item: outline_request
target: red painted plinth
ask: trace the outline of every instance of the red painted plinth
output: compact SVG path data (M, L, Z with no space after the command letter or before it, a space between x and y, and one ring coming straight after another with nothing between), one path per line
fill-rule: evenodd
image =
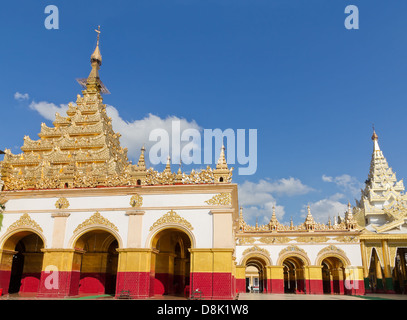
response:
M232 299L235 297L234 286L233 281L234 279L231 273L216 273L198 272L196 273L191 273L191 292L198 290L202 292L204 299Z
M60 297L73 296L78 295L80 272L78 271L70 271L46 272L41 272L41 277L39 282L38 297Z
M364 281L362 280L355 280L351 281L345 281L344 285L345 289L345 294L352 295L364 295L365 293Z
M6 294L8 294L9 284L10 284L11 270L0 270L0 288L4 289L3 290L3 295Z
M322 294L324 293L323 288L323 281L321 280L308 280L308 284L307 291L308 294Z
M236 288L238 293L245 293L246 291L246 280L244 279L236 279Z
M269 293L281 294L284 293L284 280L282 279L269 279L268 282L269 289L268 290Z
M138 299L147 298L152 295L154 295L154 286L150 283L154 281L154 277L150 277L150 272L117 272L116 293L116 297L120 296L123 291L130 291L131 298Z

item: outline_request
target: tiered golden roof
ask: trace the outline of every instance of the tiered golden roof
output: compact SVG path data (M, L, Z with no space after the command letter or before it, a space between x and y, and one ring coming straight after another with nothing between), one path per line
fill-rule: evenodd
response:
M106 106L103 102L102 93L108 93L99 76L99 70L102 63L102 58L99 47L99 28L96 48L91 57L91 71L88 77L77 81L85 87L81 95L77 96L76 104L70 103L65 117L57 113L52 127L48 127L45 123L41 124L40 140L33 140L28 136L24 136L24 144L21 148L23 152L19 154L12 154L10 150L6 148L4 159L0 164L0 176L4 183L4 190L9 190L109 186L142 185L185 183L201 183L230 182L232 171L228 169L224 155L224 147L219 162L222 168L213 170L209 168L200 172L192 171L190 175L180 172L172 174L169 162L164 172L160 173L152 169L146 169L144 154L145 150L143 146L137 166L129 163L127 155L127 148L122 148L119 139L121 135L112 129L112 119L106 115Z

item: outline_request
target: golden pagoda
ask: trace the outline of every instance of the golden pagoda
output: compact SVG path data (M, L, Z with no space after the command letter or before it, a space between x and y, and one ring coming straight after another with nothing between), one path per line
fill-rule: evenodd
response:
M142 148L140 158L137 165L133 165L128 161L127 148L122 148L119 139L121 135L113 130L111 117L107 115L102 95L109 92L100 79L99 70L102 63L102 57L99 46L100 27L94 31L98 32L96 48L91 56L91 72L87 78L77 80L83 87L82 96L78 95L75 103L70 103L65 117L56 112L55 120L52 127L48 127L45 123L41 123L41 131L38 135L40 139L34 140L28 136L24 136L24 144L21 149L23 152L19 154L12 154L10 149L6 149L4 159L0 164L0 175L4 183L4 190L40 189L113 186L168 184L181 183L185 184L196 183L231 183L232 170L227 167L223 146L217 167L214 171L210 167L197 173L193 170L190 174L171 172L169 160L164 172L160 173L152 169L146 169L144 156L145 148Z

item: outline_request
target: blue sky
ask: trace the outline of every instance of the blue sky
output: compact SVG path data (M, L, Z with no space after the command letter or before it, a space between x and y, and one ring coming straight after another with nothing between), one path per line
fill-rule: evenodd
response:
M342 211L348 202L360 197L359 190L368 175L372 148L372 122L378 132L380 145L399 180L407 176L407 150L404 143L407 111L407 18L407 2L398 0L381 1L271 0L221 0L65 1L16 1L5 2L0 12L1 66L0 89L1 122L0 149L9 148L17 154L26 134L36 140L42 122L52 125L46 114L76 99L81 89L74 79L86 77L90 71L89 58L96 44L95 27L102 25L101 48L103 64L99 75L112 94L104 97L116 121L116 127L128 134L121 142L130 149L129 158L137 161L140 144L137 125L166 125L170 116L182 119L184 125L204 129L258 129L257 173L250 176L233 176L240 189L239 198L249 223L264 223L270 218L272 204L277 206L280 220L287 223L292 216L296 224L304 221L304 207L309 204L312 212L321 223ZM344 27L345 7L351 4L359 6L360 30L348 30ZM44 27L45 7L51 3L59 8L59 30L48 30Z

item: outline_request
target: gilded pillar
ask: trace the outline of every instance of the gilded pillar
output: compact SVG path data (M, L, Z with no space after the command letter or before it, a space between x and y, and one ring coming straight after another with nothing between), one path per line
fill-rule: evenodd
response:
M369 271L369 262L367 258L367 254L365 242L366 241L362 240L360 242L361 250L361 254L363 270L363 276L365 289L370 290Z
M382 240L383 255L384 269L385 282L384 283L386 292L390 293L394 293L393 281L390 263L390 257L389 252L388 241L386 240Z
M147 298L152 295L154 295L154 288L155 266L156 254L159 252L155 249L133 248L119 248L121 249L116 249L119 253L117 276L116 296L120 296L122 294L128 294L133 298Z
M79 284L82 258L84 251L80 250L72 249L50 248L52 249L42 249L43 255L43 266L41 274L40 285L38 293L38 296L43 297L59 297L74 296L78 294L79 290Z
M205 249L195 248L189 250L191 253L191 268L190 285L191 292L196 290L201 291L205 299L233 299L236 293L234 289L234 274L233 276L234 264L233 255L234 249L228 248L217 248Z
M400 284L401 287L402 285L402 291L405 292L407 288L407 281L406 264L405 253L404 249L398 249L399 251L400 260L401 272L401 277L400 277L402 280Z
M322 270L322 266L318 266L312 265L314 266L309 266L304 269L306 269L307 279L307 293L312 294L323 294L323 283Z
M376 290L381 291L383 291L384 287L383 286L383 277L381 267L380 260L377 254L375 256L375 262L376 280Z

